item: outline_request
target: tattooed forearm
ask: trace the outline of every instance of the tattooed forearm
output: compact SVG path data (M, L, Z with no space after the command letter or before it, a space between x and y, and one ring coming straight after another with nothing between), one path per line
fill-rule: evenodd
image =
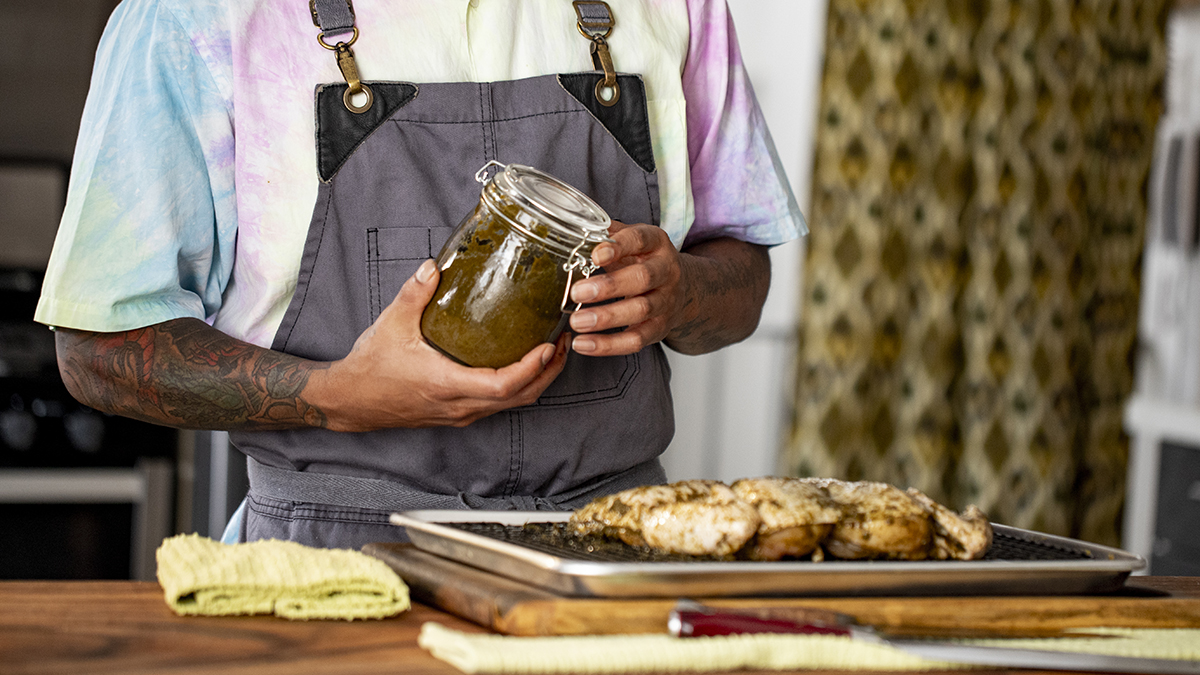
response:
M667 344L680 353L697 354L711 352L744 339L757 327L770 282L770 260L766 247L728 239L718 239L699 244L686 250L683 260L687 289L684 312L687 319L674 328L666 340Z
M304 390L312 373L330 364L305 360L238 341L196 319L179 319L152 326L118 333L94 333L61 329L55 333L60 370L71 393L80 401L99 410L160 424L184 428L225 429L324 427L328 420L321 410L305 401Z

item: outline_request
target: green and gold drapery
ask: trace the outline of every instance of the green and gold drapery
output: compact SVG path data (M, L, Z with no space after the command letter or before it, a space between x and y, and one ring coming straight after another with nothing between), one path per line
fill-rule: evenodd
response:
M877 480L918 487L955 508L975 502L998 522L1117 544L1129 442L1122 430L1123 405L1132 388L1146 187L1164 81L1167 0L831 0L819 115L793 426L783 463L791 474Z

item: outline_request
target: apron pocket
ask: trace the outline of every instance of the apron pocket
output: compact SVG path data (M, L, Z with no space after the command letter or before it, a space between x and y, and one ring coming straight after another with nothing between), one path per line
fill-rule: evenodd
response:
M569 355L567 364L563 371L551 384L534 405L541 407L566 406L622 399L642 367L641 352L633 354L607 357L590 357L573 353Z
M385 307L392 302L406 280L413 275L423 261L435 256L452 231L450 227L397 227L393 228L371 228L366 231L367 243L367 256L366 265L370 322L374 322Z

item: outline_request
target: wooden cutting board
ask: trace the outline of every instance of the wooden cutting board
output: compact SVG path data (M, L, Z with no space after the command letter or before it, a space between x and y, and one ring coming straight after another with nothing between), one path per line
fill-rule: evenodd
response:
M1040 632L1086 627L1200 627L1200 577L1131 577L1122 593L1100 596L908 597L834 598L735 598L701 599L709 605L728 607L809 607L831 609L855 616L860 623L907 631L968 628L1018 632ZM415 600L441 609L495 631L512 635L569 635L629 633L665 633L669 614L677 599L615 599L566 597L421 551L410 544L377 543L363 547L363 551L386 562L407 582Z

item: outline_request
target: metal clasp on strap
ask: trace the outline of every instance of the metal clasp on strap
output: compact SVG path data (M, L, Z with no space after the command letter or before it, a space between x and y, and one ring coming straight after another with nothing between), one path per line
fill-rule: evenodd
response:
M591 55L594 68L603 72L605 77L597 83L594 91L598 101L606 107L614 105L620 98L620 89L612 59L606 39L610 34L615 23L611 10L606 2L599 0L574 0L573 5L577 14L577 27L580 33L591 41Z
M337 65L348 85L343 97L344 106L353 113L363 113L370 109L373 103L373 93L369 87L361 81L356 61L351 46L358 40L359 32L354 24L355 17L351 0L320 0L320 8L317 0L309 0L309 8L315 26L321 29L317 37L318 43L323 47L336 53ZM349 31L353 33L348 41L339 41L332 45L327 42L326 37L340 35ZM353 98L360 94L365 94L365 100L362 105L355 105ZM343 9L341 1L346 5Z

